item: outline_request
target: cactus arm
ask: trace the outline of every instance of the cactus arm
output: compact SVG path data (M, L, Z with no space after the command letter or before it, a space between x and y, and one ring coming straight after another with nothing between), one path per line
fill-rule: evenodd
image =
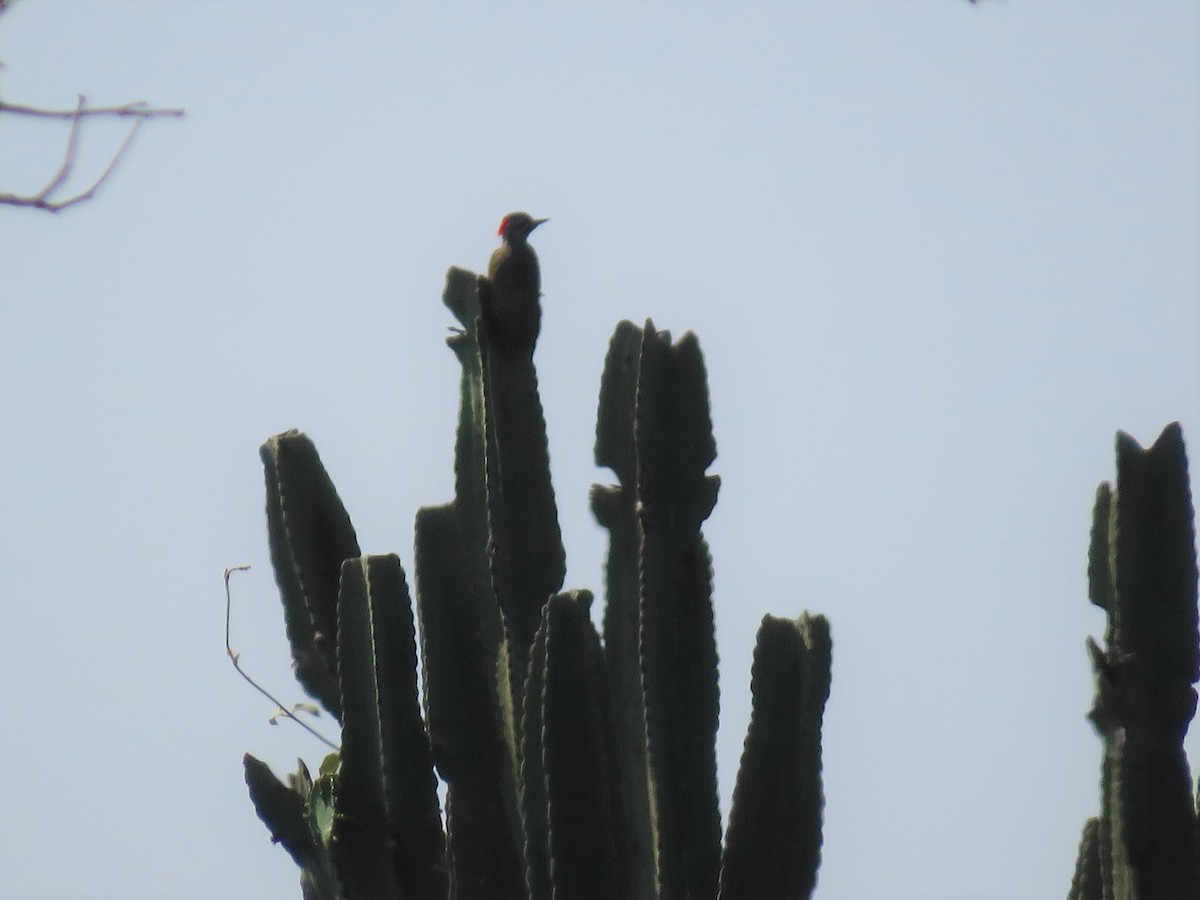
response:
M513 352L494 346L486 333L479 333L479 350L484 382L488 513L492 578L496 595L504 616L508 646L513 707L519 717L523 708L521 699L530 648L541 617L541 610L551 595L560 590L565 576L565 556L550 473L546 425L538 391L536 371L530 354L520 351Z
M636 442L641 463L638 486L641 533L641 642L652 794L657 826L659 893L663 899L715 897L719 875L721 828L717 797L715 743L718 714L717 661L711 588L711 560L699 527L715 505L718 479L704 473L715 457L703 361L695 336L688 334L672 347L669 333L657 333L648 321L643 333L636 415Z
M268 531L272 564L284 607L286 625L296 676L302 687L340 720L340 695L336 679L336 619L338 582L342 560L360 555L354 529L311 440L300 432L291 431L273 436L260 448L266 478Z
M506 743L512 746L515 741L515 720L511 708L511 693L505 690L503 698L498 695L494 672L501 661L506 665L504 619L493 588L487 473L487 447L486 396L477 326L479 310L478 275L455 267L449 271L443 301L469 327L447 341L461 364L459 420L456 435L455 458L455 500L429 524L438 533L436 540L448 542L440 551L429 542L425 543L426 559L439 559L439 567L452 561L452 571L439 576L443 594L452 593L455 599L446 601L460 606L481 641L471 647L484 653L481 659L504 726Z
M1117 444L1118 472L1113 542L1116 600L1111 653L1118 660L1116 677L1130 701L1123 712L1123 741L1119 749L1118 795L1124 839L1138 897L1200 897L1200 856L1190 776L1182 741L1195 710L1198 657L1195 541L1186 458L1178 424L1169 426L1151 448L1143 451L1132 438L1120 433Z
M339 772L334 786L335 813L331 846L338 877L348 900L384 900L401 897L393 873L388 837L389 825L385 781L380 689L377 679L376 641L372 605L365 573L363 559L351 559L343 564L338 610L338 671L343 701L343 725Z
M595 451L596 465L611 468L622 485L637 486L637 456L634 441L635 413L640 356L643 337L642 329L627 320L619 323L610 341L603 370L597 420Z
M288 776L292 786L285 785L273 774L267 764L246 753L243 758L246 782L258 815L271 832L272 841L283 845L301 870L301 884L304 900L342 900L325 844L321 840L319 825L313 813L312 786L302 762L298 775Z
M618 831L620 865L626 870L627 896L641 900L655 900L657 893L654 820L651 807L640 642L640 600L639 561L641 534L636 508L637 462L635 447L635 412L642 329L625 320L618 325L610 342L601 382L595 451L596 465L609 467L618 477L618 486L594 485L591 492L591 508L599 524L609 531L604 619L606 677L613 708L613 776L624 825Z
M1104 900L1103 881L1101 866L1100 831L1100 818L1093 817L1087 821L1083 830L1075 870L1067 900Z
M607 703L600 642L589 614L592 595L585 590L558 594L549 601L544 619L545 641L545 673L541 740L549 818L549 835L555 896L597 900L630 896L618 886L622 866L618 866L612 786L608 776Z
M501 723L496 672L502 625L487 579L471 578L473 549L467 544L461 517L454 503L419 510L415 530L417 597L424 671L424 699L434 761L447 785L447 834L452 878L457 898L517 898L525 896L525 883L515 778Z
M1089 553L1089 597L1108 612L1105 649L1088 640L1097 693L1089 716L1103 740L1102 809L1097 838L1105 900L1156 897L1200 898L1200 850L1190 774L1181 742L1195 711L1200 643L1197 636L1196 565L1192 506L1181 430L1176 423L1167 427L1153 446L1144 451L1129 435L1117 434L1117 488L1102 485L1097 495Z
M455 500L472 556L472 572L486 580L490 592L490 574L485 550L488 538L488 520L485 452L485 408L484 387L476 326L479 310L476 275L466 270L450 268L442 301L464 325L465 331L448 338L447 343L461 365L459 417L455 442Z
M374 737L379 741L374 751L381 761L382 793L385 804L386 830L392 858L393 878L400 895L407 898L445 898L447 887L444 842L429 743L420 710L416 681L417 661L412 607L404 574L397 556L389 554L346 561L343 570L340 604L365 604L367 608L369 629L366 634L339 635L339 648L373 663L373 670L360 673L368 679L357 687L367 697L375 694L377 707L361 709L361 719L373 715L378 719L378 727L365 730L362 742L355 741L346 755ZM364 637L370 642L363 647L357 643Z
M299 867L303 867L316 858L316 845L304 813L304 800L300 793L281 782L273 773L268 765L247 752L243 758L246 783L257 813L270 832L272 842L281 844Z
M1145 451L1124 432L1118 435L1118 498L1113 540L1116 574L1117 614L1115 618L1115 641L1152 665L1152 679L1193 685L1200 676L1200 648L1197 636L1197 575L1193 513L1182 432L1177 423L1167 427L1153 446ZM1187 725L1185 720L1170 723L1173 728Z
M1095 687L1093 706L1088 715L1104 743L1100 782L1102 815L1098 819L1096 830L1101 896L1107 900L1130 897L1129 868L1125 853L1125 844L1119 832L1123 817L1114 814L1118 808L1118 795L1115 788L1119 771L1119 761L1116 744L1120 726L1117 691L1112 669L1102 650L1089 635L1086 641ZM1112 486L1105 481L1098 487L1094 504L1088 554L1088 600L1106 611L1106 645L1113 644L1113 628L1116 611L1112 547L1113 519L1116 513Z
M515 761L515 721L508 676L504 621L493 587L487 477L485 390L477 327L480 311L477 274L454 266L449 270L442 299L464 328L446 340L461 366L459 415L455 443L455 499L449 504L419 510L415 527L417 604L421 635L426 711L436 766L447 783L447 832L457 897L523 897L525 893L523 847ZM505 668L503 680L496 677L500 666Z
M461 324L462 332L473 336L481 310L477 288L478 275L473 272L453 265L447 272L447 280L442 299L444 304Z
M795 621L766 616L758 632L752 675L753 708L734 795L722 864L721 900L752 900L764 897L810 897L815 886L820 858L822 816L824 803L821 776L821 724L830 686L831 642L828 623L823 617L805 614Z
M1115 591L1110 550L1111 536L1111 519L1113 511L1113 496L1110 483L1104 482L1098 487L1093 508L1093 523L1090 535L1088 559L1088 595L1091 602L1107 612L1114 609L1113 599Z

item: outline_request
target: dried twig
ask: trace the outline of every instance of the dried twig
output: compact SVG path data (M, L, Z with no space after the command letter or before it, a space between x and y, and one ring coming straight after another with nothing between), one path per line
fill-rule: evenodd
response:
M224 569L225 590L227 602L226 607L225 640L226 652L238 673L253 687L277 706L277 712L270 718L273 725L280 715L289 718L334 750L340 748L294 714L297 709L316 713L316 708L310 704L295 704L291 710L287 709L270 693L251 678L240 666L240 654L232 649L230 641L231 602L230 581L231 573L250 569L250 564L243 564Z
M35 195L22 195L0 192L0 204L33 208L55 213L91 199L112 174L132 143L141 126L147 119L166 116L179 118L185 114L183 109L151 109L144 100L115 107L86 107L86 97L80 94L75 111L47 110L0 101L0 113L70 120L71 125L63 160L58 170L46 186ZM99 116L136 119L125 139L100 177L85 191L64 199L54 199L53 195L64 185L74 168L83 118Z
M81 96L79 106L73 110L51 110L10 103L0 100L0 112L33 117L77 120L82 117L95 116L104 116L122 118L134 117L141 119L169 117L180 118L184 116L186 111L182 109L167 109L149 108L147 101L137 101L114 107L83 107L85 98Z

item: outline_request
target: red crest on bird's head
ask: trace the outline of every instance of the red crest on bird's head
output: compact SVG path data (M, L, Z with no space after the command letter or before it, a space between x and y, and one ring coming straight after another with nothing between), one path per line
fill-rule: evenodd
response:
M503 217L498 228L497 234L502 237L506 237L511 230L512 237L519 240L528 235L534 228L548 220L544 219L535 219L526 212L512 212Z

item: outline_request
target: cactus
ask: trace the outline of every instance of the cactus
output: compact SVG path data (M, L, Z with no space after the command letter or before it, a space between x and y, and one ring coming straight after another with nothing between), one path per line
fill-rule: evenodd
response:
M1096 694L1088 716L1102 740L1101 814L1086 823L1069 896L1073 900L1144 900L1200 898L1200 833L1190 773L1182 742L1198 701L1194 685L1200 676L1195 538L1186 456L1180 428L1176 422L1165 429L1152 447L1143 450L1129 435L1118 433L1116 487L1103 482L1097 492L1089 552L1089 599L1108 615L1104 649L1088 638Z
M451 268L443 301L464 327L447 341L462 366L453 501L417 511L415 527L415 580L423 690L418 697L414 618L404 574L396 556L361 556L353 526L309 438L292 430L264 443L269 544L298 682L342 724L341 750L327 757L314 783L303 763L285 784L249 754L245 759L246 781L259 816L300 867L304 898L663 898L789 898L810 896L819 864L823 805L820 730L830 679L830 636L823 616L763 620L752 675L753 708L724 849L717 797L715 753L718 696L710 556L700 528L715 506L720 480L706 471L716 457L704 365L697 339L621 322L612 338L601 383L595 462L612 470L618 483L592 487L591 510L610 534L602 640L593 623L589 591L562 591L565 565L535 369L529 356L498 353L480 329L476 275ZM444 817L438 809L435 772L446 785Z

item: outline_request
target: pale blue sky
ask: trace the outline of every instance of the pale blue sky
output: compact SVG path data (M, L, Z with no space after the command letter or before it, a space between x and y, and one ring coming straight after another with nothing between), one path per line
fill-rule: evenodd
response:
M1189 2L587 3L21 2L0 20L1 97L51 107L138 100L188 108L186 120L152 123L96 201L58 216L0 208L0 469L7 475L0 521L6 635L0 895L7 897L298 897L297 872L252 813L239 763L246 749L285 771L323 749L297 728L264 724L269 711L224 659L222 568L247 561L255 568L236 580L235 641L250 672L297 700L266 550L258 445L271 433L297 426L313 436L370 553L396 551L409 567L415 509L449 499L458 366L442 342L452 318L439 302L447 266L483 267L501 214L517 208L553 219L537 232L546 308L537 357L569 564L568 585L600 590L603 534L587 512L587 485L611 477L591 465L597 383L612 326L623 317L699 334L709 367L722 496L706 531L713 549L722 673L721 793L728 804L746 726L752 638L762 615L822 611L832 620L835 671L825 730L826 830L818 898L1039 898L1065 895L1083 820L1098 809L1099 743L1084 718L1092 694L1083 638L1104 626L1085 598L1085 551L1093 489L1113 472L1112 433L1122 427L1147 444L1174 418L1200 448L1200 6ZM63 126L0 117L0 190L36 190L58 164ZM79 183L101 171L122 130L88 126Z

